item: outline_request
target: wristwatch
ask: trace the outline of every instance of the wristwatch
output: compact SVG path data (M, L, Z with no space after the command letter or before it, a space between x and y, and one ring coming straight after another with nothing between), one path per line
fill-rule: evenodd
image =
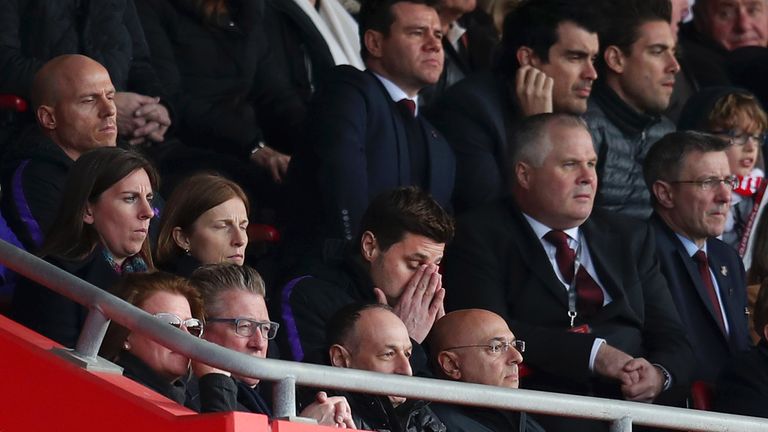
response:
M664 391L668 390L671 386L671 384L672 378L670 374L664 367L659 364L654 363L653 366L655 366L662 374L664 378L663 386L662 387L662 391Z
M266 147L266 146L263 141L258 141L254 147L251 151L250 154L253 155L255 154Z

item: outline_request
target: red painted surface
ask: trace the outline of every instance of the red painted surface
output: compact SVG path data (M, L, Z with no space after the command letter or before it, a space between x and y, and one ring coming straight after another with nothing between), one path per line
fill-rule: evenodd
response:
M70 431L148 432L152 431L175 432L270 432L274 427L274 432L325 432L327 428L297 423L274 421L270 426L267 416L245 413L197 414L121 375L85 371L48 351L57 344L0 315L0 432Z

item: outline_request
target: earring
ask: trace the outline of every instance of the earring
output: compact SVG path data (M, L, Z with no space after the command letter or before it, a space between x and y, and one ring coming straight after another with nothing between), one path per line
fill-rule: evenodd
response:
M127 341L125 341L123 345L123 349L126 351L130 351L131 347L130 343Z
M192 255L190 254L190 250L189 248L185 248L184 251L184 253L188 256Z

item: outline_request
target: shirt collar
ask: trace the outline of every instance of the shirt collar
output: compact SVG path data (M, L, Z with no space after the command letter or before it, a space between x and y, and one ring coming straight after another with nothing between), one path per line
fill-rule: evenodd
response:
M534 219L527 214L523 213L523 215L526 219L534 231L537 236L537 238L541 239L549 232L553 230L553 229ZM570 238L578 241L579 226L568 229L560 230L567 234Z
M678 233L674 234L679 238L687 252L688 256L693 256L697 251L701 250L707 253L707 246L706 241L701 249L694 243L694 242Z
M414 101L416 108L414 115L418 115L419 106L418 101L418 95L413 98L411 98L401 89L394 83L386 78L380 75L375 72L373 73L381 82L385 88L391 99L395 102L397 102L403 99L409 99Z
M459 50L459 41L464 34L466 33L466 29L460 25L458 21L454 21L454 22L450 24L449 28L445 37L455 50Z

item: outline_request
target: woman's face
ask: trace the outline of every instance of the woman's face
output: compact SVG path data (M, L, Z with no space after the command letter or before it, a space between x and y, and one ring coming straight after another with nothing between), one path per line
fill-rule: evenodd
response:
M93 225L99 236L103 245L111 252L118 264L122 264L125 259L139 252L147 236L150 219L155 215L151 205L153 193L149 178L145 170L140 169L133 172L106 190L100 195L95 203L87 203L84 223Z
M130 352L140 359L154 371L171 382L186 373L189 365L190 359L182 354L176 353L165 347L137 333L133 333L128 336L127 341ZM136 306L151 314L166 313L178 316L182 321L192 318L190 307L186 298L180 294L161 291L151 294L143 303ZM183 325L182 330L187 331Z
M240 198L232 198L210 209L198 217L191 227L191 231L188 235L183 233L180 228L175 228L175 237L178 245L183 249L188 249L191 255L203 264L233 263L239 265L243 265L248 239L246 230L249 223L245 205Z

